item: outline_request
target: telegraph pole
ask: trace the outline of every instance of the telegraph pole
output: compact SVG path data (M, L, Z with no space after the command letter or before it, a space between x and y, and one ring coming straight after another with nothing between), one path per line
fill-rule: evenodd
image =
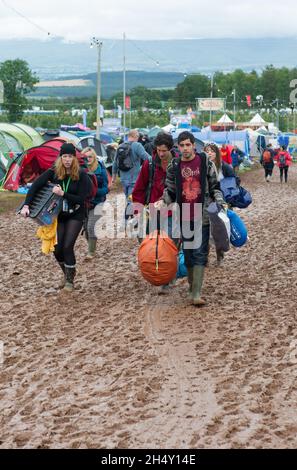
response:
M212 120L212 104L213 92L213 88L214 76L212 73L210 77L211 79L211 86L210 95L211 101L210 118L210 128L211 130Z
M123 119L124 137L124 141L125 141L126 121L126 35L124 32L123 37Z
M96 128L96 138L100 140L100 126L101 122L100 119L101 97L101 54L103 43L97 38L93 37L91 43L91 47L96 46L98 55L97 60L97 107Z

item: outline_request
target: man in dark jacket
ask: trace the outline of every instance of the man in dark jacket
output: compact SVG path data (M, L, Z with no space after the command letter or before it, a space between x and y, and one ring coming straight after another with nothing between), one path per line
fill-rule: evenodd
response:
M260 163L263 167L265 172L265 178L266 182L270 182L270 180L272 176L274 165L274 154L271 143L270 145L269 143L262 153L260 159Z
M182 156L178 158L173 159L168 168L165 184L165 189L161 200L155 203L156 208L160 209L166 205L177 202L180 208L181 230L184 251L185 261L188 271L188 279L190 287L191 298L194 305L202 306L206 303L201 297L204 273L205 267L207 263L210 229L207 209L211 201L216 201L221 207L225 208L225 204L219 185L217 174L214 163L211 162L205 153L197 153L195 147L195 138L190 132L186 131L180 134L178 138L178 146Z

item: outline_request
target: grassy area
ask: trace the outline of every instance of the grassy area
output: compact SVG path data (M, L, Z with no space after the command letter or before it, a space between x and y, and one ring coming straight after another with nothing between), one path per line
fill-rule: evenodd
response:
M6 213L7 212L13 210L15 211L16 209L21 203L24 200L25 196L23 195L8 191L0 191L0 214Z

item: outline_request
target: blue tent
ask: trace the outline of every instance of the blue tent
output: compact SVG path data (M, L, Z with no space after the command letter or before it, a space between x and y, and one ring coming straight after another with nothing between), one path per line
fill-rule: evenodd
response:
M216 132L208 130L208 131L203 130L200 132L192 132L196 140L206 143L212 142L220 145L224 144L231 145L236 145L248 156L250 152L250 148L248 131L228 131ZM173 133L173 137L175 140L182 131L183 133L183 129L178 129Z

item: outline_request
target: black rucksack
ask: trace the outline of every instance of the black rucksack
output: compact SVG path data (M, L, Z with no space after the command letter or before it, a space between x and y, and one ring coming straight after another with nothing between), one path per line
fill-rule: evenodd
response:
M117 151L118 167L120 171L126 172L132 169L134 165L133 161L132 152L132 147L131 143L127 142L120 145Z

